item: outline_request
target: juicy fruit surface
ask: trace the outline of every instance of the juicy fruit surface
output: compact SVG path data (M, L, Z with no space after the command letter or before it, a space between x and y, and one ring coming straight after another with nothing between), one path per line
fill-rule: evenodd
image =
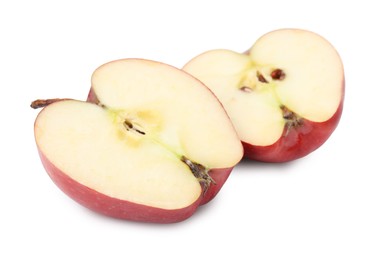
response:
M251 59L257 64L272 64L284 70L286 77L282 80L276 82L277 86L276 91L281 103L288 104L290 110L294 111L302 117L315 122L322 122L328 120L337 110L342 96L341 91L343 83L343 68L342 63L335 49L326 40L314 33L300 30L281 30L272 32L259 39L251 50L250 55Z
M341 102L343 83L343 67L340 59L334 48L323 38L311 32L285 29L272 32L265 35L257 41L247 54L242 54L227 50L213 50L200 55L185 65L183 69L192 74L213 90L223 104L235 126L240 137L244 142L260 146L266 146L275 143L282 135L288 122L286 118L291 112L299 118L304 118L313 122L324 122L332 117L336 112ZM284 73L282 78L273 77L276 70L280 70Z
M180 154L209 168L225 168L234 166L242 156L242 148L234 129L224 109L212 93L197 80L183 72L167 65L155 62L142 60L120 60L100 66L94 73L92 79L92 88L101 104L114 110L123 118L127 118L132 124L137 125L147 136L157 140L167 148Z
M138 60L121 60L104 65L94 73L92 83L98 104L70 100L53 103L42 110L35 123L35 135L39 151L57 168L81 184L110 197L152 207L167 209L179 209L194 204L202 193L202 187L188 165L182 161L182 156L202 165L208 169L234 166L242 158L242 147L226 114L214 96L199 81L172 67L153 62ZM164 80L168 75L171 80ZM131 73L126 73L129 68Z
M47 155L48 159L61 170L80 183L108 196L137 203L164 208L176 208L187 206L197 199L201 192L201 187L188 168L181 163L179 159L164 151L162 147L153 144L150 140L144 139L135 141L130 138L113 126L112 120L106 111L95 105L74 101L64 101L49 106L43 111L38 119L36 134L38 145L42 152Z

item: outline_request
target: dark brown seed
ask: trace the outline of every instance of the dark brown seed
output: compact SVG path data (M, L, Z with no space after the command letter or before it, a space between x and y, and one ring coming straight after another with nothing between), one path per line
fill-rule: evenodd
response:
M127 130L133 129L133 125L130 121L126 120L125 119L124 124Z
M145 132L142 131L138 129L135 129L136 132L140 134L145 135Z
M268 82L265 78L261 73L257 71L257 76L259 81L263 83L268 83Z
M271 77L275 80L283 80L286 76L287 75L283 72L284 71L280 69L276 69L271 72Z
M127 131L130 131L131 130L143 135L145 135L145 132L138 129L133 126L135 125L131 124L133 123L127 120L125 120L124 123L124 125Z

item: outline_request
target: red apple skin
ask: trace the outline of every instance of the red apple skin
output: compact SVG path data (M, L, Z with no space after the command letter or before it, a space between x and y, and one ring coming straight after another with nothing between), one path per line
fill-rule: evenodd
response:
M203 196L200 205L203 205L207 203L213 199L218 193L228 178L230 174L232 171L233 167L232 168L214 169L210 170L209 173L211 177L215 182L215 184L211 184L207 190L203 192Z
M86 101L91 103L98 104L99 104L99 101L95 92L93 89L94 88L90 88L87 98L87 100Z
M328 120L324 122L313 122L303 118L303 123L301 126L289 129L285 128L281 138L273 144L268 146L258 146L243 142L244 152L244 156L250 159L265 162L271 162L278 163L291 161L305 156L317 149L327 140L336 128L340 120L342 114L344 98L344 88L345 84L343 80L342 95L340 104L334 115Z
M110 217L135 221L141 222L160 223L173 223L182 221L190 217L197 210L198 206L202 205L210 201L217 194L228 177L232 169L216 169L211 171L211 177L216 181L216 185L211 185L205 194L203 194L191 205L184 208L173 210L168 210L139 204L110 197L104 194L98 192L76 181L63 172L52 163L48 159L38 147L38 151L43 165L46 171L54 183L66 194L78 203L91 210Z

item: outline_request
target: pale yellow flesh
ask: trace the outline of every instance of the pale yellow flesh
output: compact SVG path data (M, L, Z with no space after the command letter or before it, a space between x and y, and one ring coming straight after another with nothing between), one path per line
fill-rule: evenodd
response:
M213 91L224 105L237 130L240 137L243 141L256 145L271 145L281 137L285 124L280 106L285 106L301 117L316 122L322 122L328 120L336 112L342 97L343 75L343 67L340 59L334 48L323 38L313 33L300 30L278 30L265 35L258 40L251 49L249 54L242 54L227 50L215 50L207 52L198 56L185 65L183 69L199 79ZM276 68L283 70L286 76L283 80L273 80L269 74ZM267 84L261 82L256 78L257 71L261 73L269 83ZM239 90L245 85L253 90L248 92Z
M233 166L239 161L242 156L243 151L235 130L224 109L210 90L203 86L201 82L186 73L165 64L143 60L120 60L106 64L95 71L92 77L92 87L102 104L120 113L125 117L129 118L143 130L149 138L155 139L177 153L185 156L210 168L225 168Z
M75 101L63 101L49 106L40 114L36 128L36 139L40 149L54 165L76 181L97 191L112 197L146 205L170 209L179 208L190 205L198 198L201 192L201 187L188 168L177 158L172 154L165 151L163 147L156 145L150 140L132 135L115 127L110 113L96 105Z
M102 106L78 101L61 101L48 106L39 115L35 125L35 134L38 146L51 162L66 174L80 183L111 197L150 206L167 209L176 209L189 206L197 200L201 193L201 186L187 165L180 160L183 156L210 169L232 167L242 158L242 146L228 117L213 95L195 79L169 66L138 60L113 62L99 68L93 75L93 86ZM132 122L134 128L141 130L146 134L141 134L124 126L124 119ZM145 67L156 66L149 73ZM148 82L154 76L154 81ZM129 67L117 68L124 65ZM158 72L154 75L154 69ZM170 80L164 80L167 76Z

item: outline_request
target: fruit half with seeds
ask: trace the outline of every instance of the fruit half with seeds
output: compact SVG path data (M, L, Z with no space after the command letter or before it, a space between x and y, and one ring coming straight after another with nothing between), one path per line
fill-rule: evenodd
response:
M93 73L92 85L87 102L72 100L50 100L33 102L33 106L47 105L39 114L35 123L35 138L44 167L54 182L68 195L81 204L93 210L109 216L136 221L168 223L181 221L192 215L199 206L211 200L218 192L228 177L232 169L243 157L243 148L234 128L224 109L210 90L197 80L182 70L157 62L138 59L123 59L104 64Z
M344 70L340 57L332 45L326 40L313 32L297 29L280 29L266 34L257 40L253 46L246 53L239 53L228 50L211 50L196 57L186 64L183 69L199 79L213 91L225 107L244 145L245 155L251 159L267 162L287 162L305 156L321 146L329 137L335 129L341 117L344 97Z

